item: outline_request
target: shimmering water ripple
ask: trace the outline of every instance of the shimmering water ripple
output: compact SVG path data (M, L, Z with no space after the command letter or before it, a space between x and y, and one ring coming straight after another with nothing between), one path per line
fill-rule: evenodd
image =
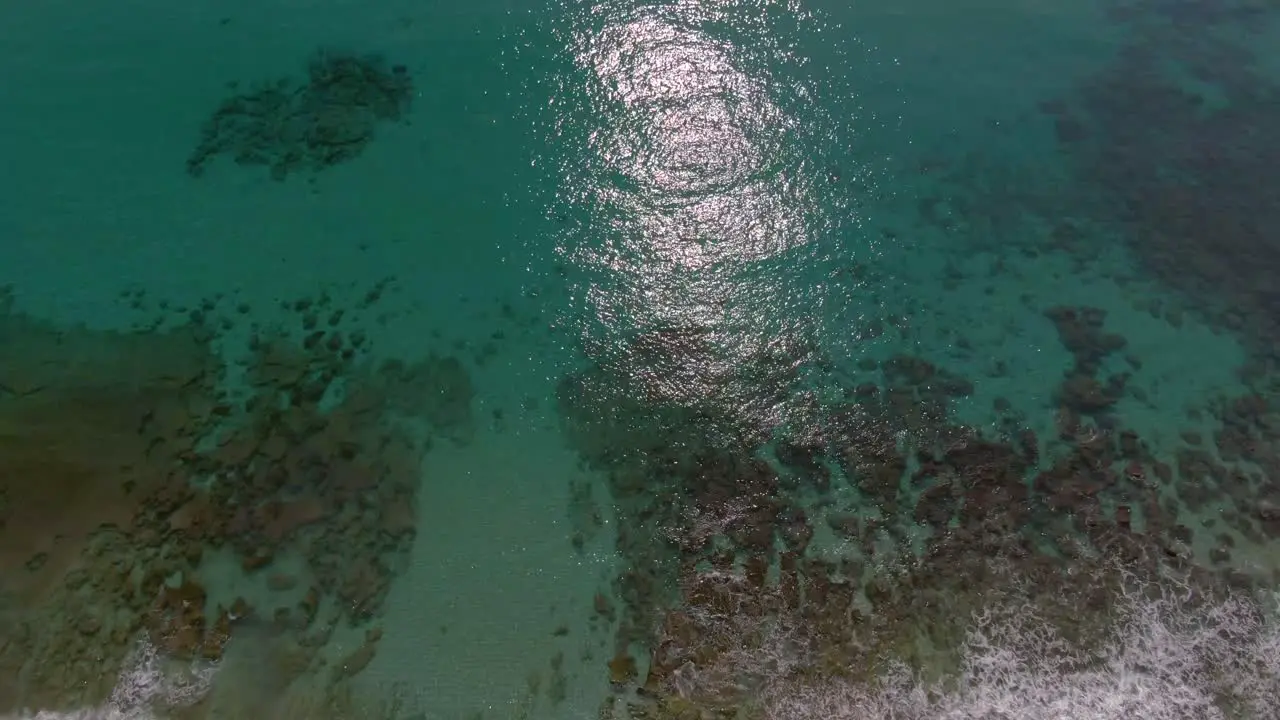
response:
M858 203L875 196L877 157L858 157L853 149L863 125L881 122L858 108L846 71L856 71L846 51L833 54L839 65L816 71L799 47L832 26L798 5L771 3L666 3L656 4L607 3L566 10L554 32L573 62L555 82L547 122L558 150L551 159L559 179L556 215L566 225L557 235L556 253L574 268L575 302L569 310L592 355L627 376L640 392L727 416L745 427L765 430L783 421L789 402L782 389L788 375L826 353L857 356L857 341L834 331L851 310L874 309L874 301L852 269L879 261L882 240L866 228ZM859 61L876 61L854 47Z

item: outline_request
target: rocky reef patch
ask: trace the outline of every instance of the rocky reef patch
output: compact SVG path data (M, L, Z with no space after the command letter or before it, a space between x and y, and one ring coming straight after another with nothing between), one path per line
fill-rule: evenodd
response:
M1126 619L1119 599L1184 587L1192 614L1227 602L1249 607L1279 580L1275 567L1233 561L1234 554L1275 547L1272 499L1280 488L1274 404L1258 395L1222 398L1212 410L1221 442L1162 456L1115 409L1133 391L1112 358L1127 346L1100 308L1056 306L1043 313L1072 360L1052 397L1056 436L1040 437L1005 406L992 428L976 428L954 420L951 404L971 393L974 385L959 373L907 354L861 363L861 373L806 413L804 427L783 427L765 439L753 427L732 435L733 419L674 405L653 405L633 394L602 365L583 370L562 380L559 408L567 437L589 466L607 475L619 523L617 551L625 561L604 604L614 637L600 671L618 691L601 716L637 718L774 717L759 706L774 688L846 683L871 688L883 674L909 666L914 682L944 682L964 672L976 622L991 608L1017 609L1084 657L1107 646Z
M422 457L434 438L464 438L470 426L472 390L466 369L452 357L430 356L410 362L376 358L358 325L358 308L338 308L327 293L285 304L291 322L243 328L250 343L231 361L226 341L245 310L211 299L202 310L167 318L163 329L113 331L58 326L18 313L6 298L0 317L0 710L93 708L109 698L120 674L142 648L170 667L216 667L241 644L241 655L275 657L265 702L276 703L294 683L310 683L302 694L321 705L341 703L349 680L367 666L377 650L383 600L404 564L415 532ZM336 632L365 638L337 655L330 641ZM196 718L207 697L196 696L181 711Z
M309 60L305 81L286 78L257 84L222 101L201 129L199 142L186 161L188 174L199 177L216 157L226 155L242 166L259 165L268 167L273 178L281 180L296 172L314 173L357 157L373 140L379 124L404 120L415 91L407 66L389 63L380 56L321 50Z

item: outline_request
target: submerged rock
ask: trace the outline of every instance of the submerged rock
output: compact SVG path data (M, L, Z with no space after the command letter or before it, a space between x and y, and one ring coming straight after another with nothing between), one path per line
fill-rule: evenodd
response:
M414 88L405 65L388 65L379 55L360 56L321 50L310 60L306 83L283 79L231 97L223 101L202 128L200 142L187 160L187 172L198 177L215 157L228 154L240 165L267 165L273 178L281 180L299 169L315 172L358 156L372 140L378 123L399 120L409 107Z

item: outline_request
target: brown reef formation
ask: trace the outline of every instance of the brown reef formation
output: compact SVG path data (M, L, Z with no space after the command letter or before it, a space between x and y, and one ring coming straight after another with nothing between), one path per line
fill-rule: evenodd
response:
M287 306L299 328L255 329L240 381L232 382L227 361L214 350L212 323L184 318L167 330L120 332L56 327L0 306L0 710L77 707L102 703L130 653L143 641L174 662L217 661L245 626L289 657L299 673L329 672L321 648L340 623L366 627L370 641L331 678L340 683L364 667L375 651L382 602L409 549L416 526L420 462L432 435L463 437L469 427L472 386L458 361L434 356L413 363L374 360L359 330L348 330L341 311L324 295ZM266 602L222 595L217 581L227 566L270 592Z
M1258 396L1225 401L1217 452L1182 452L1178 458L1159 458L1114 408L1129 392L1124 373L1110 370L1110 357L1127 343L1106 328L1106 314L1093 307L1056 307L1045 312L1074 360L1056 395L1059 437L1039 438L1015 416L1003 415L994 432L967 427L951 419L950 402L973 391L966 379L908 354L860 364L864 374L801 435L781 434L761 443L753 432L727 437L728 421L675 408L645 406L598 366L564 378L558 400L566 435L587 463L608 475L619 518L618 550L627 562L613 584L619 607L604 602L616 631L601 672L619 691L607 708L628 704L648 718L709 717L749 705L762 683L840 678L871 681L894 658L933 674L952 670L973 613L994 603L1034 607L1069 639L1086 647L1105 639L1110 605L1120 591L1171 576L1198 587L1205 600L1277 580L1266 571L1251 575L1230 563L1234 546L1279 540L1280 442L1275 407ZM761 660L781 646L787 655ZM1222 514L1204 512L1209 505L1223 505Z
M951 399L965 395L965 381L917 356L864 360L843 389L844 400L824 405L813 427L763 440L753 432L732 433L733 420L675 405L645 404L603 364L564 379L559 398L566 436L588 464L608 475L619 518L618 549L628 568L615 579L617 630L600 670L638 713L653 718L731 717L766 679L741 674L759 666L772 634L785 636L791 657L766 669L776 674L873 677L881 657L923 661L916 640L926 638L935 662L956 647L972 612L994 598L1037 607L1069 638L1087 644L1105 634L1109 604L1121 586L1173 575L1199 590L1203 599L1276 585L1275 569L1235 560L1242 554L1273 558L1280 535L1280 293L1277 289L1280 164L1280 85L1265 61L1265 28L1280 16L1273 4L1251 0L1116 0L1104 3L1122 38L1115 54L1061 97L1044 99L1037 117L1014 136L1012 118L992 118L1001 131L965 144L942 138L948 149L919 159L918 220L945 234L959 259L981 249L1006 258L1011 248L1028 255L1063 252L1091 269L1116 270L1096 261L1122 246L1136 263L1114 279L1121 288L1152 279L1170 295L1142 301L1153 317L1178 327L1188 312L1243 342L1248 354L1238 387L1170 422L1187 428L1158 447L1126 424L1124 410L1146 402L1131 381L1143 363L1098 307L1054 307L1044 313L1073 362L1052 393L1053 437L1037 437L1006 401L997 401L994 430L960 426L948 411ZM680 347L669 347L668 366L681 367ZM1044 139L1045 153L1025 151ZM991 274L1009 272L998 258Z

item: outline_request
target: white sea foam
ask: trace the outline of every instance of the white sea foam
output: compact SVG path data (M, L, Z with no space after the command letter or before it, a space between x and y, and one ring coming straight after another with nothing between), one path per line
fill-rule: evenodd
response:
M1241 718L1280 719L1280 630L1274 597L1262 603L1239 598L1199 608L1178 590L1163 592L1154 599L1133 594L1119 599L1117 629L1101 650L1088 651L1071 645L1050 625L1025 608L987 613L975 618L963 647L963 667L957 676L942 684L922 684L913 670L899 664L870 686L844 682L807 683L784 681L765 685L761 705L768 720L1107 720L1211 720Z
M129 658L109 699L102 707L65 711L40 710L27 712L16 716L0 716L0 720L159 720L158 708L183 706L197 701L209 690L216 668L214 664L179 665L166 661L150 644L142 641Z
M40 711L13 716L3 716L4 720L157 720L157 716L149 712L128 712L106 707L62 712L56 711Z

